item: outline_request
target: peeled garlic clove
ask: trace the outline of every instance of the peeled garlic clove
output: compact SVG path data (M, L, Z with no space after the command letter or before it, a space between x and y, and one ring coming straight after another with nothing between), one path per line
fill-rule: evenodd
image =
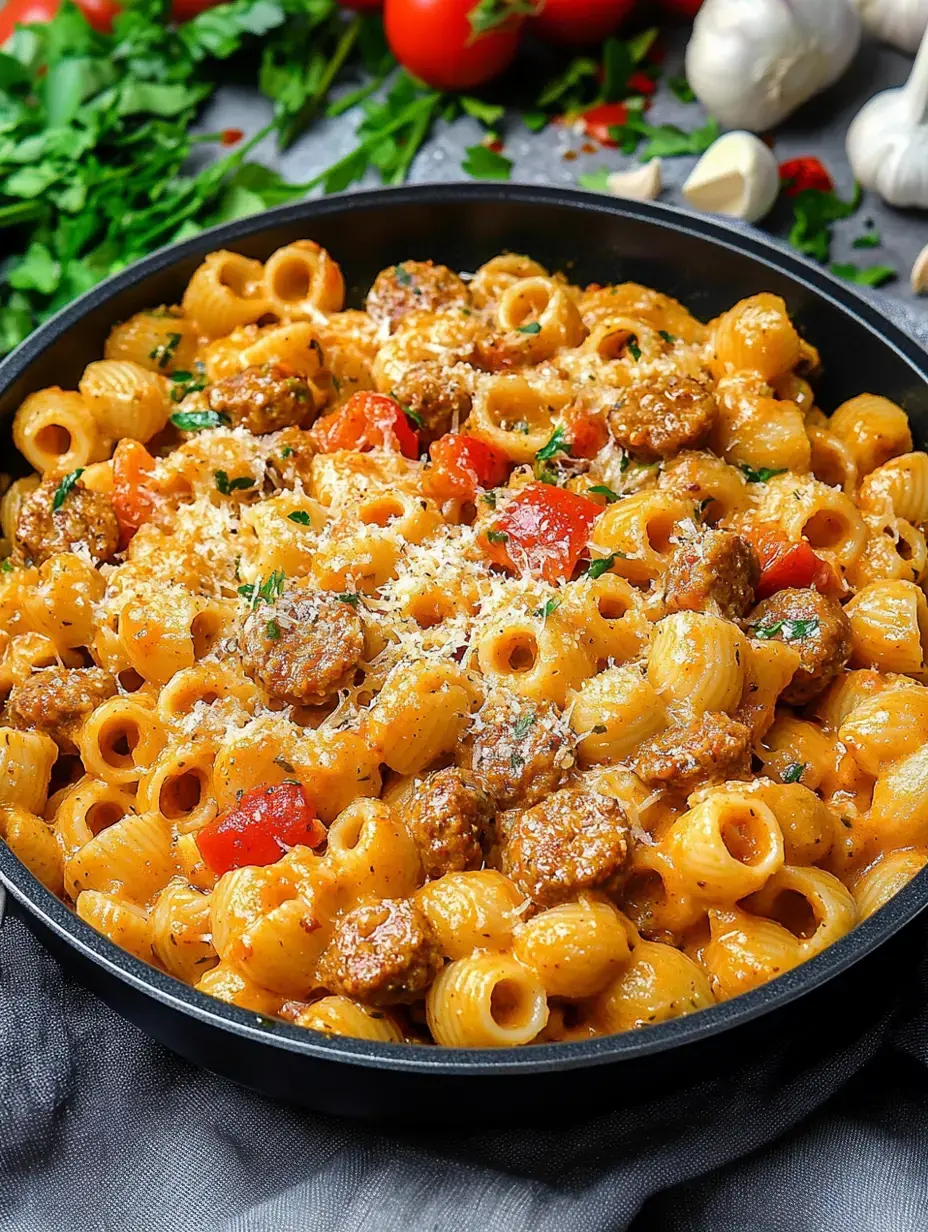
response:
M778 164L771 150L754 134L744 131L735 131L722 136L707 151L694 168L682 189L685 199L698 210L726 215L750 222L756 222L768 213L778 196L780 184Z
M928 293L928 245L926 245L916 259L911 272L911 288L915 294L920 295Z
M608 192L617 197L638 200L654 200L660 195L663 185L661 159L655 158L649 162L625 171L614 172L608 176L607 183Z

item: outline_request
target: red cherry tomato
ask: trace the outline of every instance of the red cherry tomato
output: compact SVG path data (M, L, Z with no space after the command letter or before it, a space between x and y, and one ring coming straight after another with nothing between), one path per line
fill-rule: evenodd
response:
M837 597L841 592L840 582L831 566L817 555L806 541L791 541L782 530L774 526L757 524L744 531L745 536L754 548L761 566L761 576L755 591L758 600L766 598L781 590L791 588L815 588L821 593Z
M155 496L145 485L155 466L155 460L142 444L129 438L123 438L117 445L113 455L113 489L111 500L119 528L119 549L124 550L138 529L151 519L154 508Z
M807 156L788 160L781 164L779 169L780 179L783 184L786 195L792 197L803 191L810 189L827 192L833 190L834 185L829 173L818 158Z
M663 8L674 14L688 18L694 18L698 12L704 0L660 0Z
M386 0L384 11L385 32L392 52L408 71L436 89L453 91L471 88L486 83L507 68L516 54L523 17L515 12L501 24L476 36L468 17L478 4L478 0Z
M637 0L545 0L540 12L531 20L531 28L544 39L557 45L578 46L600 42L615 31L634 8Z
M624 125L627 121L628 115L627 109L623 103L607 103L594 107L578 116L577 120L583 125L583 130L586 135L604 145L614 147L618 144L611 136L610 129Z
M419 439L398 402L386 395L360 390L351 396L342 406L317 422L313 430L316 445L320 452L334 452L338 450L365 451L384 448L402 452L406 457L417 458L419 453Z
M203 12L216 6L225 0L172 0L171 11L172 20L177 24L181 24L190 20Z
M292 847L300 845L315 847L322 841L326 833L301 785L293 783L283 783L274 786L258 787L244 794L236 807L202 828L197 835L197 844L201 855L210 868L219 875L247 865L261 866L275 863Z
M13 34L17 24L44 24L52 19L59 7L59 0L7 0L6 4L0 7L0 46Z
M470 436L449 433L432 443L430 450L432 465L428 472L429 490L435 498L442 501L451 499L474 500L479 488L492 488L503 484L508 476L509 466L507 457L498 450L482 441Z
M588 498L548 484L538 483L529 485L519 492L480 538L482 548L491 561L513 572L538 574L552 584L569 578L586 548L592 523L602 511L602 507Z

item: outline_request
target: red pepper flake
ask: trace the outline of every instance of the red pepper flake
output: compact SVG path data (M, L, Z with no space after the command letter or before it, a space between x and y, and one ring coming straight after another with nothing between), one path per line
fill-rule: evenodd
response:
M792 159L780 164L779 173L786 195L792 197L809 189L826 192L834 190L834 184L828 172L818 158L807 156Z
M502 140L496 138L485 143L487 149L494 153L498 154L502 153L504 146Z
M573 150L566 150L563 155L563 160L566 161L571 162L576 160L578 156L577 152Z
M617 144L610 135L610 128L624 126L628 118L628 110L623 103L606 103L594 107L580 114L576 118L584 134L603 145L613 147Z
M243 130L236 128L225 128L220 135L220 141L223 146L232 146L241 141L244 135Z
M650 96L656 92L657 85L653 78L641 70L637 70L630 77L627 84L628 93Z

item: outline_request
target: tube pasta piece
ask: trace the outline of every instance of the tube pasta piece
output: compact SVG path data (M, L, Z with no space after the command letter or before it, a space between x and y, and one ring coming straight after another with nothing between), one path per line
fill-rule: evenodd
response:
M797 937L802 960L809 958L831 944L853 928L857 921L857 908L850 891L833 875L825 870L811 867L796 868L786 865L775 873L761 890L750 898L751 911L779 922Z
M88 889L116 893L139 906L147 906L155 894L164 887L177 871L172 850L172 837L169 825L158 813L140 815L129 814L101 831L66 861L64 868L65 890L75 900L80 892Z
M64 474L107 457L107 442L93 413L80 393L64 391L56 387L31 394L17 411L13 423L13 438L15 446L40 474Z
M63 887L62 856L53 828L42 818L17 806L5 805L0 808L0 836L15 855L45 887L55 894L61 894Z
M873 394L862 394L845 402L834 411L829 420L829 430L845 442L854 458L860 479L891 459L912 449L912 438L907 416L901 407L887 399Z
M690 894L699 899L726 903L734 903L763 885L784 863L783 836L773 811L754 794L725 789L713 792L674 823L661 844Z
M577 901L553 907L518 925L514 931L512 953L520 962L536 971L548 996L575 998L589 997L601 992L616 976L629 959L628 925L608 901L582 897Z
M884 906L912 880L928 863L928 851L922 848L908 848L882 855L868 868L854 880L853 892L860 921L866 919Z
M438 938L443 954L452 960L465 957L476 950L504 950L510 948L513 931L529 906L528 901L508 878L490 868L482 870L453 872L429 882L418 891L416 896Z
M210 898L179 878L169 882L156 899L149 917L152 950L156 958L168 973L188 984L195 984L220 961L210 938Z
M708 979L699 966L679 950L663 943L638 940L632 949L630 962L614 983L595 1000L594 1013L607 1033L629 1030L661 1022L710 1007L715 1001Z
M296 1025L323 1033L380 1042L403 1043L405 1037L394 1019L383 1009L368 1007L345 996L325 996L302 1010L294 1020Z
M144 962L152 962L152 939L151 928L145 912L139 905L125 900L117 894L94 890L83 890L77 897L75 908L77 915L92 927L122 949Z
M237 327L253 323L274 309L264 289L264 267L259 262L228 251L219 251L209 255L195 272L189 283L183 298L182 305L185 315L195 321L202 332L209 338L217 338L228 334Z
M851 664L858 667L873 667L885 672L899 672L917 676L924 671L928 641L928 603L922 590L910 580L886 580L869 583L851 599L845 610L850 622L852 644Z
M648 679L665 704L684 713L700 713L706 711L733 711L741 698L749 643L735 626L726 620L703 613L679 612L666 617L658 623L652 638L648 659Z
M314 319L323 314L339 312L343 306L345 290L340 267L325 249L309 240L301 240L277 249L265 263L263 283L272 310L287 319Z
M635 667L618 667L605 670L585 681L575 695L570 709L572 726L578 737L578 754L582 764L613 763L633 753L640 744L665 726L667 720L663 701L650 682Z
M801 945L796 936L778 922L753 915L735 906L709 910L711 939L705 948L703 960L715 998L722 1000L738 995L789 971L802 961Z
M436 978L426 997L427 1018L430 1030L437 1042L449 1047L502 1047L530 1043L541 1031L547 1022L548 1008L543 985L536 973L507 954L478 954L451 962Z

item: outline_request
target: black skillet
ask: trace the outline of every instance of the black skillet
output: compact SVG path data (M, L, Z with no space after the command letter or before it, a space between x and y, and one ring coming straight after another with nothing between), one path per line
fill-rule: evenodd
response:
M821 955L762 988L704 1012L641 1031L579 1043L487 1051L389 1045L322 1036L218 1002L129 956L91 929L42 887L0 842L0 879L8 888L11 905L68 969L147 1033L184 1057L276 1098L330 1112L429 1119L501 1120L637 1101L659 1091L688 1086L710 1074L746 1064L773 1050L793 1068L808 1068L873 1026L899 982L907 978L922 931L908 926L928 902L928 872L924 872L888 905ZM658 205L625 203L568 189L469 184L421 186L293 205L218 228L145 259L90 291L33 334L0 368L0 417L8 423L26 395L51 383L74 388L86 362L100 356L110 325L152 305L175 302L204 254L224 246L261 259L289 241L310 237L328 248L341 264L354 307L379 270L404 258L432 259L466 271L504 250L522 251L579 282L634 280L666 291L704 320L760 289L783 295L802 334L820 349L825 366L817 397L825 410L862 391L882 393L905 406L919 441L928 440L928 356L864 299L817 268L759 238Z

